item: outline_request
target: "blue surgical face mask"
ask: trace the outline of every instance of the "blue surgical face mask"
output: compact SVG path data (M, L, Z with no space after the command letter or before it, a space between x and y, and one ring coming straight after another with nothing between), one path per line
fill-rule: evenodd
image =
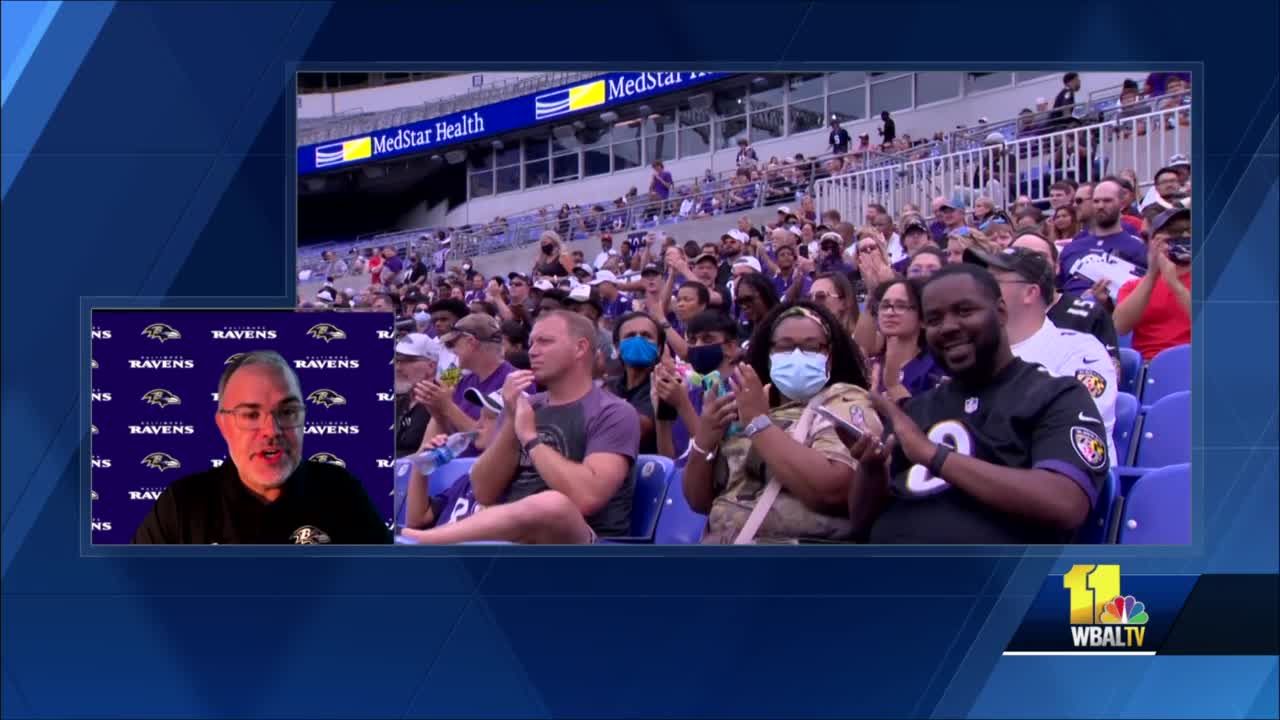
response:
M652 367L657 361L659 354L657 344L646 338L638 335L623 339L619 345L619 352L623 363L630 367L639 368L645 368Z
M413 318L420 327L429 323L431 319L429 314L425 312L418 312L413 315Z
M806 402L823 389L829 380L828 357L824 353L808 352L797 348L790 352L778 352L770 355L770 375L772 383L782 395L793 401Z

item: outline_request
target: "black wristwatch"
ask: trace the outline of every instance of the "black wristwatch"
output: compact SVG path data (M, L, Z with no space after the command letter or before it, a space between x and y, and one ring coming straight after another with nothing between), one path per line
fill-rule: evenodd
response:
M536 436L522 445L522 449L525 454L529 455L533 449L542 443L541 437Z

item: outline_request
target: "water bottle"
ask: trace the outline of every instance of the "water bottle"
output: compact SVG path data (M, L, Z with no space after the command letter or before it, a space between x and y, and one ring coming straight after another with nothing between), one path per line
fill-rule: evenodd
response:
M474 432L461 432L450 435L444 445L435 448L425 449L413 454L396 460L396 475L402 477L408 475L415 466L423 476L428 476L437 468L450 462L459 455L467 450L478 433Z

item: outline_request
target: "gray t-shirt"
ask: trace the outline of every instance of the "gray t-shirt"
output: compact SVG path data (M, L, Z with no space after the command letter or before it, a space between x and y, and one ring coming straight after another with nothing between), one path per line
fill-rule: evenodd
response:
M570 404L550 406L546 392L530 398L534 409L539 437L543 443L553 448L569 460L580 463L588 456L595 453L613 453L624 456L632 464L638 453L640 434L638 415L631 405L597 386L593 387L583 398ZM600 537L629 535L635 478L629 473L618 491L601 510L585 520ZM505 502L512 502L548 489L527 455L522 451L516 476L508 490Z

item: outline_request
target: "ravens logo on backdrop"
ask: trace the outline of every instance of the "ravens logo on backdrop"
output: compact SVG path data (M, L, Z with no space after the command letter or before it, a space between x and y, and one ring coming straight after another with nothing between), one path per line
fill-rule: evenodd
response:
M155 323L146 327L141 334L145 337L157 340L162 342L179 339L182 337L178 330L164 323Z
M345 461L333 454L328 452L318 452L309 457L309 461L322 462L346 468Z
M346 399L335 391L328 389L320 389L314 391L308 395L307 400L315 404L330 407L346 404Z
M306 333L311 337L325 341L327 343L333 340L339 340L346 339L347 335L340 329L329 323L319 323L310 328Z
M244 355L246 353L235 353L227 358L224 362L224 365L227 365L238 362Z
M143 458L142 463L144 466L162 471L170 469L176 469L181 467L181 463L177 459L166 453L162 452L153 452Z
M181 404L181 399L175 394L163 388L158 388L147 392L141 399L149 405L156 405L162 407L167 407L173 405Z

